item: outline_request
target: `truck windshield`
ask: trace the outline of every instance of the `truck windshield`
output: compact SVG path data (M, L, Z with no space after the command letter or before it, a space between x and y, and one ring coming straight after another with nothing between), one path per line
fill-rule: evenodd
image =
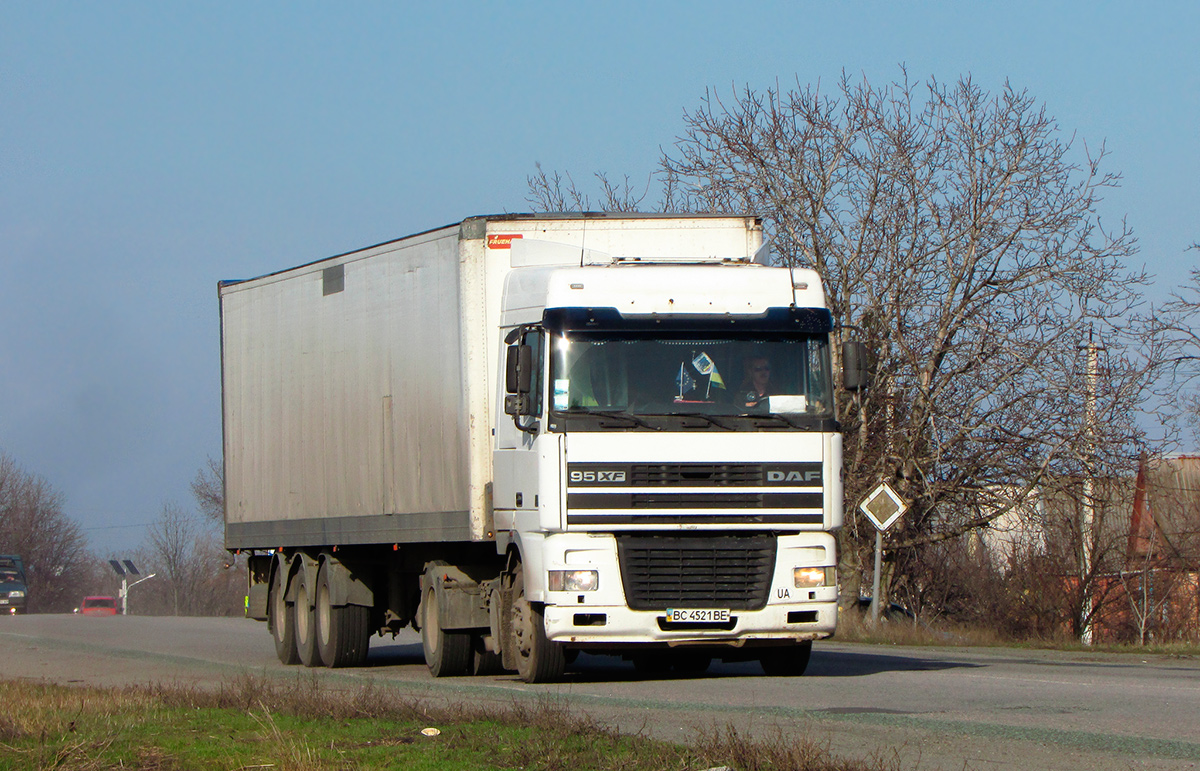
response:
M567 331L553 336L550 383L551 410L569 415L599 414L633 416L701 415L706 416L752 416L775 415L789 423L788 417L831 418L833 406L827 335L820 334L763 334L728 337L690 334L630 335L589 330L577 332Z

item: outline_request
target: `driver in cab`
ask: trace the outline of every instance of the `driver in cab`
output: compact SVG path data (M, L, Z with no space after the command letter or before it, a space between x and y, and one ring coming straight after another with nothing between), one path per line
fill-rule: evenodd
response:
M737 392L739 400L746 407L755 407L763 404L768 396L773 395L770 381L771 369L769 359L763 356L747 357L744 363L744 378L741 386Z

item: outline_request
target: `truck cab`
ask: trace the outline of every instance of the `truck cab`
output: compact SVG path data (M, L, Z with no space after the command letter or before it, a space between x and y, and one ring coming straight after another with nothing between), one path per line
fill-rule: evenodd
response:
M816 273L733 260L596 259L592 265L573 267L514 269L506 281L500 324L505 346L496 400L508 419L496 418L493 506L497 544L523 563L524 596L534 620L525 652L586 650L623 653L643 668L659 667L679 653L688 661L758 657L771 672L799 674L807 662L812 640L833 634L837 614L836 547L832 532L842 525L841 438L835 416L829 342L832 323ZM543 664L516 657L524 676Z

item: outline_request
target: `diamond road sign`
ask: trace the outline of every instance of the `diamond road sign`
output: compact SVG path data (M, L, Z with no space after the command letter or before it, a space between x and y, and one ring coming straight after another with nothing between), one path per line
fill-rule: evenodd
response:
M886 531L908 508L907 503L884 481L878 486L860 503L859 508L872 522L880 532Z

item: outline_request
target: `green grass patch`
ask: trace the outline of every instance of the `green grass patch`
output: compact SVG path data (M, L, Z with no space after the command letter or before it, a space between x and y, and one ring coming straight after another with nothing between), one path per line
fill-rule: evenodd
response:
M488 706L466 705L434 706L371 684L341 690L304 676L285 682L247 675L213 690L163 685L104 689L0 680L0 769L58 769L80 771L95 769L261 769L306 771L310 769L404 769L408 771L490 771L494 769L644 769L658 771L793 769L807 771L851 771L900 768L893 762L860 762L834 758L812 742L782 739L753 740L730 728L698 736L692 745L682 745L621 733L551 699Z

